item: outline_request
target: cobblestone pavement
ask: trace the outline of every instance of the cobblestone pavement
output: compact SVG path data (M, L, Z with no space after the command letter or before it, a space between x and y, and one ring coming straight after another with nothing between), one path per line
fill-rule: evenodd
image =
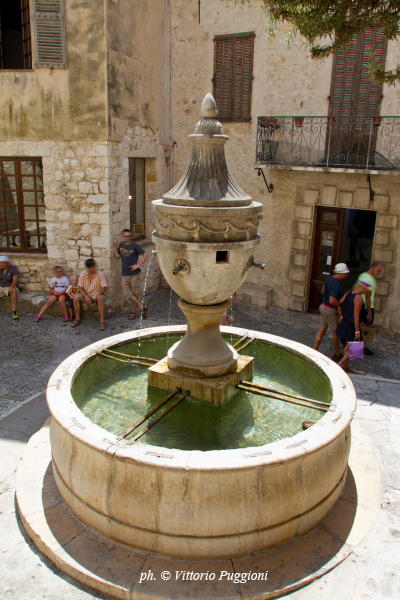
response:
M0 356L0 373L1 377L0 400L0 414L5 413L19 402L44 389L49 377L58 364L72 353L95 341L130 329L163 325L185 323L184 318L177 305L177 296L168 290L160 289L146 297L146 302L149 306L148 318L145 322L139 318L133 322L128 320L129 308L125 307L120 313L106 321L107 327L103 333L98 330L98 322L92 320L84 321L82 325L74 329L60 318L45 315L39 324L34 323L32 314L20 314L19 321L12 321L9 313L0 313L0 334L2 341ZM233 309L234 326L259 330L292 339L311 347L319 325L319 315L295 313L274 308L268 310L235 302ZM400 340L378 334L372 344L375 355L354 363L354 368L370 373L392 379L400 379ZM329 331L320 347L321 352L329 356L334 352Z

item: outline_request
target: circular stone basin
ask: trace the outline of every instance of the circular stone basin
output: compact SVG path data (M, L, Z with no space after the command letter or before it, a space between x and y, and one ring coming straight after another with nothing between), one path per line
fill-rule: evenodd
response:
M109 537L132 546L175 557L202 559L241 556L264 549L311 530L325 517L339 497L344 483L350 446L350 424L356 407L356 396L350 379L337 365L320 354L300 344L263 333L223 327L224 335L249 336L257 339L243 351L256 359L253 381L291 393L331 403L327 413L241 391L220 409L191 400L185 401L138 442L128 445L116 438L167 394L158 390L146 390L146 369L123 364L96 354L109 347L128 354L160 358L185 330L184 325L128 332L97 342L72 355L57 368L49 382L47 396L51 415L51 441L55 479L64 501L82 521ZM301 430L301 420L316 421L306 432Z

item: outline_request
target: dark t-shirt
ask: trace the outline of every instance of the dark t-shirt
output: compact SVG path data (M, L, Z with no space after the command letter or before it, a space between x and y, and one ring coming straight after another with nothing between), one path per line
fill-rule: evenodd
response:
M332 305L329 301L329 297L334 297L339 301L343 294L341 286L338 280L333 277L334 276L329 276L326 280L324 284L324 291L323 296L322 303L332 308L337 308Z
M1 268L0 271L0 287L4 288L8 288L12 283L12 281L13 277L18 276L19 276L19 272L16 266L12 265L10 265L5 273Z
M134 270L130 270L130 267L134 265L138 262L139 255L143 255L145 252L137 243L133 242L127 245L121 242L118 246L118 251L121 257L122 265L122 276L135 276L139 274L141 270L139 269Z

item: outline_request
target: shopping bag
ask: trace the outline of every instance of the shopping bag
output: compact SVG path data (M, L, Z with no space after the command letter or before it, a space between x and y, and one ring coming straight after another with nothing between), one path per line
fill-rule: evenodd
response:
M369 325L365 324L361 326L362 336L363 334L363 339L365 343L370 342L370 343L373 341L376 330L376 329L373 325Z
M358 341L353 341L355 342L350 342L348 343L349 351L349 360L363 360L364 358L364 342Z

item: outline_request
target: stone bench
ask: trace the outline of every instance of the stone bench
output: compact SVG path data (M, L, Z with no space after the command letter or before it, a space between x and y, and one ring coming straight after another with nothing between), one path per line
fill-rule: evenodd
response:
M49 294L44 292L33 292L21 291L18 298L17 309L18 313L30 313L37 314L48 298ZM81 317L84 319L88 318L89 319L98 318L98 313L97 304L93 303L89 306L83 301L82 306ZM63 313L59 302L56 302L47 310L45 314L56 316L62 316ZM112 307L112 303L111 299L106 297L104 300L105 306L105 318L108 318L113 315L115 311ZM0 301L0 312L11 311L10 300L9 298L2 298Z
M271 305L272 301L272 289L270 288L255 285L247 284L243 284L237 292L236 297L238 301L261 307L268 309Z

